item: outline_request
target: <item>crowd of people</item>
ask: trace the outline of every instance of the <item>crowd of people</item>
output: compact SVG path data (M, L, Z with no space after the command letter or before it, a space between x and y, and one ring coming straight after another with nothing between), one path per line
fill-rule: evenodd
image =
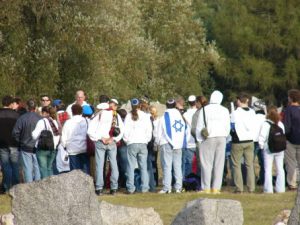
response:
M147 97L130 99L131 110L127 111L120 107L118 100L102 94L99 98L99 104L95 106L88 104L83 90L77 90L75 98L75 102L66 107L61 99L52 99L47 95L41 95L39 107L35 100L30 99L25 103L19 98L8 96L2 98L3 108L0 109L0 162L2 174L2 188L5 193L15 184L36 181L54 175L78 169L94 177L96 195L102 195L107 187L110 194L114 195L122 187L126 188L127 195L137 192L158 192L159 194L180 193L184 190L184 180L192 174L199 178L200 192L208 194L219 194L230 168L235 193L254 192L257 184L262 184L264 193L284 193L287 187L291 190L297 190L297 168L300 161L300 91L296 89L288 90L288 103L279 113L276 106L265 107L259 102L251 102L250 96L244 93L239 94L230 112L226 107L222 106L223 94L215 89L208 100L203 96L190 95L187 99L188 109L185 109L185 98L168 99L165 104L166 110L159 117L157 108L149 102ZM158 163L161 163L162 173L162 189L158 191ZM254 162L258 156L260 171L255 175ZM276 166L276 179L273 175L273 160ZM247 189L243 190L245 182Z

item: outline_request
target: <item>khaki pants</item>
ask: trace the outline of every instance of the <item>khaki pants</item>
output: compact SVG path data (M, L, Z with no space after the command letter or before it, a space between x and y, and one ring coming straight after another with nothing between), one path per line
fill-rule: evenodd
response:
M255 189L255 183L254 162L253 164L254 156L254 143L252 142L248 142L246 143L237 143L239 144L233 143L232 146L231 157L233 165L234 175L234 183L236 187L236 191L242 192L243 190L243 181L241 169L241 160L244 155L244 157L247 173L247 183L248 191L252 193Z
M287 148L284 155L284 159L285 165L287 172L287 177L286 175L287 182L290 187L295 188L297 187L297 165L299 168L300 158L300 145L291 144L291 143L287 141Z

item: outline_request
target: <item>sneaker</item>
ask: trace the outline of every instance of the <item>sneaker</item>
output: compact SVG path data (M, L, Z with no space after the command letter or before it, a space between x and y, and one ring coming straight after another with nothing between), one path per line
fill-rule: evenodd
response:
M116 195L117 191L118 190L113 189L111 190L110 191L111 196L112 195Z
M242 191L236 190L232 193L237 194L242 194Z
M211 193L214 194L221 194L221 191L217 189L211 189Z
M176 192L174 193L179 194L183 192L181 189L178 189L174 191Z
M159 194L168 194L172 192L169 190L162 190L157 193Z
M127 190L125 193L129 195L131 195L135 193L134 191L132 192L131 192Z
M200 191L199 192L199 193L208 194L212 193L211 192L211 190L209 189L204 189Z
M96 195L99 196L103 195L103 189L99 189L95 191Z

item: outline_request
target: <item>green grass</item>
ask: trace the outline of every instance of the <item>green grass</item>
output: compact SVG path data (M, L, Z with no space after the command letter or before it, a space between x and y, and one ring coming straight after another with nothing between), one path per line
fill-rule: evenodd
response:
M104 200L111 203L135 207L153 207L160 215L165 225L169 225L175 216L187 202L199 198L219 198L236 200L241 201L244 212L244 225L270 225L276 216L284 209L291 209L294 205L296 193L294 192L289 192L282 194L263 194L259 193L253 194L233 194L226 191L220 195L213 195L201 194L193 192L178 194L161 195L152 193L128 195L118 193L116 196L111 196L107 195L99 197L100 200ZM0 214L8 213L11 209L11 199L6 195L0 195Z

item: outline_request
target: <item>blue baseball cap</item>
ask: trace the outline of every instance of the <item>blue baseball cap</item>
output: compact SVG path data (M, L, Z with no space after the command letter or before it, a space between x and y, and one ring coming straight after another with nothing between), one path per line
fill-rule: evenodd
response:
M55 99L55 101L54 99L52 104L54 107L60 105L62 102L63 101L59 99Z
M136 106L139 105L140 102L139 101L137 98L133 98L135 99L131 99L131 104L132 106Z
M87 115L88 116L93 114L93 111L90 105L84 105L82 108L82 113L83 115Z

